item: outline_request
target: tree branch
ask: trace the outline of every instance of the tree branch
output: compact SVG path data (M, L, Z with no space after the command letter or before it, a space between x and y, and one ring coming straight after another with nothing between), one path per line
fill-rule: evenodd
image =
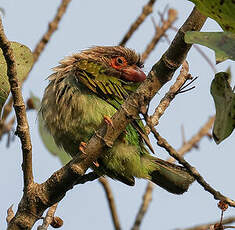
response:
M44 49L46 45L50 39L53 33L57 30L58 26L59 23L62 17L65 13L68 6L71 1L72 0L62 0L62 1L53 20L48 24L48 29L46 33L43 36L36 46L33 52L34 60L35 63L38 59L41 53Z
M170 28L177 18L177 11L173 9L169 9L168 12L168 16L167 20L162 20L162 25L160 26L156 26L155 24L155 34L150 42L147 46L145 50L142 55L142 60L145 61L151 52L152 52L156 45L159 41L165 34L166 31Z
M4 33L2 21L0 17L0 48L2 49L4 57L6 61L7 65L7 75L9 80L11 93L13 98L13 105L15 110L17 121L17 128L16 133L19 137L21 141L23 157L23 161L22 166L24 178L24 191L28 190L30 186L33 182L32 161L32 148L30 136L28 123L26 115L26 110L21 91L21 87L17 77L16 67L14 59L13 51L11 47L10 43Z
M131 26L130 28L123 38L119 44L121 46L125 46L126 43L130 38L133 34L144 21L148 15L152 13L154 2L155 4L156 0L149 0L149 2L144 6L141 14Z
M213 116L208 119L208 120L196 134L179 149L178 152L181 156L185 154L185 153L190 151L203 137L208 135L210 129L211 129L215 119L215 116ZM175 158L171 157L167 160L172 163L175 161Z
M153 183L149 182L148 183L148 184L146 188L145 192L143 196L143 200L137 215L135 221L135 222L131 230L138 230L140 229L140 225L142 222L144 215L145 215L150 203L152 199L152 192L154 187Z
M105 177L101 177L100 176L99 181L102 185L105 191L105 192L108 202L114 226L115 229L117 230L121 230L121 228L117 212L115 203L113 194L110 186L107 179Z
M139 105L147 105L152 98L161 87L172 78L173 75L176 70L182 63L192 45L184 43L184 35L186 31L196 30L200 30L207 18L194 8L191 14L179 31L169 48L163 56L160 61L155 64L149 74L145 82L140 86L136 92L132 94L122 106L120 110L112 117L113 127L108 126L104 123L100 129L93 136L88 143L86 149L86 154L79 154L66 165L56 172L45 182L41 184L34 184L31 188L30 193L24 194L18 207L17 213L8 226L8 230L26 229L30 229L33 225L42 215L46 208L61 200L69 189L71 189L79 178L81 178L89 167L102 153L103 148L109 148L115 140L125 128L127 124L139 114Z
M207 230L211 227L209 226L212 226L220 222L218 221L214 222L208 223L207 224L203 224L188 228L182 229L176 229L179 230ZM229 217L222 220L222 225L229 224L235 222L235 217L233 216L231 217Z
M161 100L154 113L151 117L148 117L149 120L154 126L158 124L158 121L168 107L170 103L175 97L175 96L182 86L186 82L190 75L189 76L189 71L188 62L184 61L179 75L176 80L176 81L170 88L170 89ZM131 230L135 230L139 229L140 225L142 222L144 216L151 201L152 200L148 198L152 196L153 186L154 185L150 182L148 182L145 192L143 196L143 200L136 217L135 222ZM151 131L150 127L146 124L145 129L148 135Z
M153 125L154 126L158 125L158 122L160 118L164 113L166 109L167 109L171 102L175 97L177 93L180 89L191 76L189 73L189 67L187 62L185 61L184 61L181 68L180 73L177 78L174 84L171 86L169 90L161 100L155 111L151 117L150 118L151 122ZM145 128L147 134L149 134L150 133L150 129L147 125Z
M228 204L229 206L234 207L235 207L235 201L234 201L220 193L221 192L217 191L208 184L195 168L188 163L164 138L163 139L160 135L147 119L148 126L151 128L151 131L154 135L158 142L158 145L162 147L173 157L188 170L188 171L203 188L214 196L214 199L223 201L224 202Z
M66 11L67 7L71 0L62 0L62 1L53 20L49 23L47 32L46 32L36 46L33 52L34 59L34 63L32 67L32 69L41 54L43 51L46 45L50 39L53 33L57 30L59 22L60 22L62 17ZM13 101L12 98L10 98L7 103L4 107L3 111L2 120L0 120L0 140L2 136L2 135L6 133L7 131L11 129L14 123L14 122L6 124L5 123L6 120L8 116L12 110ZM23 79L26 80L29 75ZM11 121L13 119L12 117Z

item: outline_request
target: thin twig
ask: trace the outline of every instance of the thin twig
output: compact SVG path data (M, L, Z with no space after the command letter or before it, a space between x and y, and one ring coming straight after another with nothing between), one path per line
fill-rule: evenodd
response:
M193 227L181 229L176 229L179 230L207 230L211 227L209 226L212 226L218 223L220 221L215 221L217 222L213 222L205 224L201 224ZM235 222L235 217L233 216L231 217L230 217L223 219L222 223L223 225L228 224Z
M143 8L141 15L139 15L139 16L131 26L128 31L123 38L119 44L121 46L125 46L126 43L130 38L133 34L144 21L148 15L152 13L154 2L155 4L156 0L149 0L149 1Z
M163 19L162 24L159 28L159 26L155 27L155 34L145 50L142 55L142 60L145 61L149 55L153 50L160 39L164 36L165 32L169 29L177 18L177 11L173 9L169 9L168 12L168 16L167 20L164 20Z
M185 142L183 146L177 151L179 153L177 154L183 155L191 150L204 136L208 136L209 131L211 128L214 122L215 116L213 116L208 119L208 120L196 134L190 140ZM175 161L175 158L171 157L167 160L172 163Z
M50 39L53 33L57 30L58 26L59 23L62 17L66 11L67 8L69 3L72 1L70 0L62 0L62 1L53 20L49 23L47 32L46 32L36 46L33 52L34 60L35 63L38 59L41 53L44 49L46 45Z
M47 32L43 35L41 39L36 46L33 52L34 59L34 63L32 67L32 69L44 49L46 45L50 39L53 33L57 30L59 22L60 22L62 17L66 11L67 7L71 0L62 0L62 1L53 20L49 23ZM4 106L2 119L0 122L0 140L2 136L2 135L6 133L5 131L4 133L5 127L4 129L5 124L4 124L8 116L12 110L12 108L13 102L11 97L8 101L8 103ZM29 75L25 77L24 80L25 81ZM12 126L10 127L10 131L11 129L14 123L12 123Z
M207 183L204 179L199 173L196 169L196 168L190 165L174 148L163 138L160 135L147 119L148 126L151 128L151 131L154 135L158 142L158 145L162 147L173 157L188 170L188 171L203 188L207 191L214 196L214 199L223 201L224 202L228 204L229 206L234 207L235 207L235 201L234 201L220 193L221 192L217 191Z
M0 17L0 48L2 49L4 57L6 61L7 65L7 75L9 80L11 93L13 98L13 105L15 110L17 121L17 129L16 133L19 137L21 141L22 146L23 160L22 166L24 177L24 191L28 190L30 185L33 183L32 160L32 148L30 136L28 123L26 115L26 110L22 95L20 82L18 81L15 62L12 48L10 43L5 35L2 24L2 21Z
M100 176L99 181L102 185L105 191L107 199L108 199L109 209L110 207L110 213L111 213L114 226L115 229L117 230L121 230L121 228L117 212L115 203L113 194L110 186L108 181L105 177L101 177Z
M43 219L43 224L38 226L37 230L47 230L47 229L52 222L58 205L58 203L55 203L55 204L51 206L48 210L46 215Z
M149 182L148 183L148 184L146 188L145 192L143 196L143 200L137 215L133 226L132 229L133 230L139 230L144 216L145 215L150 203L152 199L152 192L154 187L153 183Z
M186 80L182 80L182 83L179 79L178 81L178 78L180 79L180 77L179 77L177 78L177 82L179 83L175 83L175 94L179 89L183 84L184 84ZM181 77L183 76L187 76L188 78L188 69L187 71L188 66L184 66L184 70L182 70L183 73ZM177 52L173 53L175 54L172 53L171 57L172 59L174 55L175 58L178 57ZM185 30L189 29L188 25L187 27L184 28L186 29L183 29L181 28L182 31L187 31ZM156 117L155 119L157 120L155 121L157 125L158 118ZM181 33L179 30L178 34ZM153 118L151 117L152 118L148 118L152 121L151 119ZM159 114L161 114L161 113L159 110ZM187 64L185 63L183 64L185 65ZM202 19L204 20L207 18ZM173 44L175 41L174 39ZM158 117L160 118L161 115ZM185 55L184 58L185 60ZM182 62L183 63L183 59ZM178 84L178 88L177 86ZM157 114L156 116L158 116ZM148 131L147 132L148 134ZM149 187L149 184L148 185Z
M213 71L215 73L216 73L216 69L215 66L208 57L198 45L194 44L193 46L201 55L207 62Z
M181 68L180 73L177 78L175 82L170 88L169 90L161 100L155 111L151 117L150 116L151 124L153 124L155 127L158 123L158 121L170 104L171 102L175 97L175 96L179 90L191 76L189 73L189 67L187 62L185 61L184 61ZM151 133L150 132L150 129L147 125L145 128L147 134Z
M214 116L210 118L209 119L197 133L188 141L184 143L183 143L182 147L178 150L179 155L183 155L191 150L203 137L207 135L213 124L214 120ZM144 200L143 199L143 203L142 203L135 221L135 223L137 222L137 218L139 218L139 222L141 223L144 216L143 215L141 220L138 214L142 212ZM150 183L149 181L144 195L145 197L146 192L150 193L149 196L150 196L153 190L151 191L150 192L147 188L152 185L151 181ZM171 163L175 162L175 158L171 157L166 160ZM151 123L152 121L151 116L150 118L149 117ZM205 230L208 228L203 228L201 230ZM200 227L199 229L195 228L195 230L200 230ZM193 230L193 228L191 229L186 229L189 230ZM235 217L234 219L232 222L235 221ZM223 224L225 224L224 221ZM231 222L227 222L230 223L232 223ZM211 223L210 225L212 225ZM208 225L209 227L209 224ZM134 230L134 227L133 228Z

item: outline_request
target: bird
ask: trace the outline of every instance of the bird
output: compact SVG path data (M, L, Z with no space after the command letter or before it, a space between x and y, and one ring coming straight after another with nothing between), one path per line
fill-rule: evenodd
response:
M111 118L124 102L129 95L137 89L142 82L146 79L146 75L142 69L143 63L140 56L134 50L120 46L94 46L67 57L60 61L58 66L53 68L53 73L48 77L49 83L44 92L41 104L40 112L42 116L45 127L53 137L56 144L64 149L67 153L73 157L85 149L86 144L95 132L105 120L109 125L113 125ZM102 176L106 175L127 185L132 186L135 184L135 178L142 178L151 181L171 193L176 194L182 194L188 190L189 186L193 183L194 179L184 167L168 162L154 156L150 152L152 149L148 136L145 132L143 123L140 117L131 122L115 141L112 146L106 149L91 167L97 175Z

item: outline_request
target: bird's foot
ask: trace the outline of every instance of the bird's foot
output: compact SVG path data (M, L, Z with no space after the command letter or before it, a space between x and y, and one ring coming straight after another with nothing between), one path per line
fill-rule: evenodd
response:
M98 161L93 162L93 163L98 169L99 165Z
M111 118L108 116L104 115L104 119L105 123L112 126L113 128L113 123Z
M87 145L85 142L81 142L79 148L80 151L84 154L86 154L85 149ZM99 165L98 161L93 162L93 163L98 169Z
M79 149L83 154L87 154L85 152L85 149L87 145L85 142L81 142L79 148Z

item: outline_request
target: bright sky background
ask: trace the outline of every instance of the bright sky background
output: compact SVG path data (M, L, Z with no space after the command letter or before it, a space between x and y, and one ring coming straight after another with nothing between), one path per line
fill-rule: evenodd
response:
M41 98L48 82L45 78L52 73L51 68L57 64L63 57L94 45L116 45L142 10L142 7L148 0L131 1L123 0L116 1L108 0L90 1L73 0L59 26L58 30L52 38L30 74L29 78L23 87L24 98L28 99L30 91ZM181 125L184 124L185 134L187 139L194 135L215 111L212 98L209 91L211 82L214 76L213 72L202 56L193 47L188 56L191 75L200 77L194 84L197 88L185 94L178 95L159 122L158 131L177 149L182 145ZM190 188L188 192L181 196L173 195L156 186L153 195L153 200L140 228L146 230L157 229L171 229L186 227L219 219L221 213L217 207L217 201L198 184L194 183ZM96 181L79 186L68 192L65 198L60 202L56 215L60 216L64 221L63 229L101 229L105 230L114 229L102 186ZM6 11L3 19L5 31L9 40L16 41L26 45L33 50L38 41L47 29L48 23L54 16L60 1L52 0L31 1L27 0L2 0L0 6ZM218 146L206 138L199 143L199 149L194 149L185 157L204 177L213 187L231 198L235 199L234 173L235 167L234 134ZM0 173L1 177L0 184L1 191L0 202L0 229L6 229L6 210L13 203L15 211L22 195L22 174L21 167L22 157L19 140L16 136L9 149L5 148L8 137L4 136L0 144L1 162ZM147 181L137 179L135 187L129 187L121 183L110 180L113 191L122 228L130 229L133 224L137 211L142 201L142 197ZM40 139L37 128L37 116L35 112L29 112L28 116L33 146L33 164L35 181L39 183L45 181L53 172L61 167L59 160L47 152ZM153 15L155 22L159 21L158 12L162 12L167 3L179 12L179 18L174 26L180 27L192 10L193 4L185 0L158 0L155 5ZM155 32L150 16L128 42L127 46L133 48L139 52L143 52ZM161 56L168 47L167 43L163 38L146 62L144 70L148 73L152 66ZM202 30L207 31L219 31L220 27L212 20L208 20ZM152 111L172 83L172 81L161 90L152 102ZM231 65L233 74L235 70L234 62L227 61L216 67L218 71L224 71ZM167 153L158 147L153 139L152 142L158 156L164 159L168 157ZM203 49L214 63L214 52L206 48ZM224 216L235 215L234 209L229 208ZM175 32L171 30L168 33L171 40L174 36Z

